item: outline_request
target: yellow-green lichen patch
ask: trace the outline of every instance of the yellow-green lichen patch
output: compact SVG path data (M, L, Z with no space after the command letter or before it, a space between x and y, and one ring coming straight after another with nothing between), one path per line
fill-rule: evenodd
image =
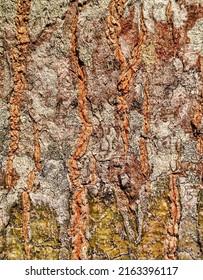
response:
M59 251L60 247L59 238L59 230L56 218L56 214L48 206L42 205L44 206L38 207L31 206L30 222L31 240L31 258L36 260L45 259L55 260L59 259Z
M58 260L59 258L59 249L54 248L50 247L39 247L35 246L32 248L32 252L31 257L33 260Z
M8 227L7 225L6 235L4 248L5 252L5 259L10 260L23 260L25 252L24 251L24 241L22 233L23 219L22 221L23 212L22 207L18 204L14 205L9 211L9 215L10 217Z
M101 198L92 198L90 205L90 220L89 231L91 235L89 242L90 246L89 250L89 254L91 259L130 259L129 251L133 251L133 245L129 239L126 229L123 216L120 212L115 202L113 202L106 204L104 202ZM135 224L134 226L136 231Z
M165 259L165 242L167 235L167 226L169 221L170 215L169 189L169 182L168 178L161 178L155 187L154 191L151 195L148 202L148 206L143 222L142 233L142 237L140 242L137 246L137 255L138 259Z

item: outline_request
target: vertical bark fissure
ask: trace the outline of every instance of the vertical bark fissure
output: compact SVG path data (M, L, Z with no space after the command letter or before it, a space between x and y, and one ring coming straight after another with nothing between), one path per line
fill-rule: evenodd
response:
M33 121L33 126L34 142L34 159L36 168L38 172L40 172L42 167L41 164L41 150L39 138L39 130L38 130L36 122Z
M167 254L166 259L172 260L176 259L176 254L178 239L178 232L180 216L180 215L179 194L177 186L177 179L178 175L176 174L171 173L170 176L170 185L171 189L170 193L171 207L171 221L168 231L169 236L168 241Z
M81 64L77 49L77 37L76 35L79 15L78 14L78 0L73 6L76 11L76 17L73 23L72 28L71 49L74 59L76 70L78 77L78 107L80 118L82 124L82 128L74 151L71 157L68 162L68 165L70 173L70 178L72 186L72 215L70 227L70 232L72 239L72 252L71 259L87 259L87 249L88 243L85 235L85 231L88 223L89 209L87 199L87 191L85 187L82 183L80 179L81 172L78 167L78 162L82 157L85 153L88 145L90 136L92 131L92 125L89 118L88 113L87 101L86 98L87 94L85 73Z

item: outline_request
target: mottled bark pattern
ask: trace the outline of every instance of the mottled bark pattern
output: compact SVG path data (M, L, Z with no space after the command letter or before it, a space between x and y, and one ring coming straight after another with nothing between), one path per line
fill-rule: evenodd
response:
M131 0L50 0L8 0L0 2L0 259L189 259L203 259L203 125L202 112L203 90L203 6L201 0L145 0L141 1Z

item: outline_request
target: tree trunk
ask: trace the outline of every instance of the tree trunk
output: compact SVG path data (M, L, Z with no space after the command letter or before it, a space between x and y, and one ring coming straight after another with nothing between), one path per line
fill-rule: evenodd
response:
M203 133L202 122L203 72L203 8L201 0L142 0L77 0L8 0L0 2L0 84L0 259L203 259Z

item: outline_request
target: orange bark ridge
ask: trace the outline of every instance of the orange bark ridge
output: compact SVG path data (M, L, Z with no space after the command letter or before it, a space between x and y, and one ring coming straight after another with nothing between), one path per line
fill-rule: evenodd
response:
M180 7L184 4L185 1L183 0L178 0L178 3Z
M29 194L32 190L33 192L34 183L36 176L34 168L33 170L31 170L28 176L27 185L27 191L24 191L22 196L23 212L23 236L25 244L25 257L26 259L30 259L31 245L29 244L28 229L30 218L30 198ZM34 144L34 148L33 155L37 171L40 172L41 170L41 155L40 150L39 135L38 131L37 126L33 119L32 118L33 124Z
M10 98L10 131L11 141L9 147L9 154L7 163L6 176L7 185L9 190L17 183L18 176L17 173L13 167L13 162L16 152L18 148L20 135L20 126L21 104L21 96L26 87L26 62L27 56L28 46L30 42L29 33L29 17L31 2L31 0L17 0L17 12L15 20L16 28L16 33L17 43L16 47L12 50L11 54L13 73L14 89L12 94ZM25 259L30 259L30 252L31 248L29 244L28 228L30 217L30 200L28 191L33 189L35 174L34 170L30 172L29 177L27 182L28 190L22 193L23 217L23 221L22 234L24 239L25 249ZM39 171L39 149L37 141L37 137L35 134L35 146L36 152L33 153L37 163L36 166Z
M35 174L35 170L33 169L29 174L27 182L27 191L24 191L22 195L23 213L23 229L22 231L25 244L25 257L26 259L30 259L30 255L31 247L29 243L28 230L29 223L30 219L30 201L29 192L33 191L34 181L36 176ZM39 172L41 169L40 148L38 131L35 123L33 123L34 137L34 157L36 168Z
M92 127L91 123L89 119L87 107L86 94L85 75L82 67L79 62L79 58L77 54L76 49L77 41L76 34L78 19L78 13L72 27L71 50L74 56L74 62L77 68L76 72L78 76L79 87L78 100L79 113L82 125L82 129L76 144L75 150L72 155L68 162L70 173L70 178L72 185L73 190L72 205L72 209L73 215L71 221L71 226L70 233L72 237L72 249L73 247L71 258L75 260L82 259L86 259L86 249L88 243L85 236L85 232L88 222L88 212L89 214L88 205L86 199L86 195L87 195L85 187L82 184L80 180L80 172L78 168L78 162L85 153L87 148L90 136L92 132ZM78 8L75 6L76 10Z
M37 126L37 125L34 121L33 125L34 137L34 155L35 165L38 172L40 172L42 167L41 164L41 151L39 139L39 132Z
M88 224L89 216L89 207L86 200L87 192L86 188L82 185L81 188L76 190L73 195L72 202L73 200L72 207L72 211L73 215L71 221L71 228L69 232L69 233L72 237L72 246L73 248L71 258L73 260L82 260L87 259L87 255L86 254L87 252L88 242L86 238L85 233Z
M33 169L29 174L29 176L27 181L28 191L32 191L33 189L35 177L35 172Z
M169 0L169 1L166 7L166 14L167 20L169 24L173 24L173 17L171 7L171 0Z
M9 147L9 152L6 172L8 189L10 190L14 184L16 180L13 168L13 162L16 152L18 148L20 133L21 95L25 89L26 83L25 73L26 69L26 60L28 45L30 41L29 36L29 30L28 23L31 1L29 0L18 0L17 5L17 12L15 20L16 27L16 31L17 45L12 51L11 55L12 61L13 74L14 88L9 101L10 105L10 135L11 139Z
M175 253L177 248L178 238L178 231L180 216L180 209L179 194L176 181L177 181L178 174L171 173L170 176L170 183L171 189L170 193L171 207L171 223L169 227L168 228L168 234L169 234L167 242L167 250L166 259L173 260L177 259L176 258Z
M181 139L179 139L176 144L177 155L176 164L176 169L175 171L171 170L170 177L170 191L169 196L171 203L171 219L170 223L168 227L168 237L166 241L166 259L172 260L176 259L176 255L175 255L177 247L178 240L178 236L180 217L180 202L179 193L177 185L177 180L180 175L183 175L182 171L183 173L181 162Z

